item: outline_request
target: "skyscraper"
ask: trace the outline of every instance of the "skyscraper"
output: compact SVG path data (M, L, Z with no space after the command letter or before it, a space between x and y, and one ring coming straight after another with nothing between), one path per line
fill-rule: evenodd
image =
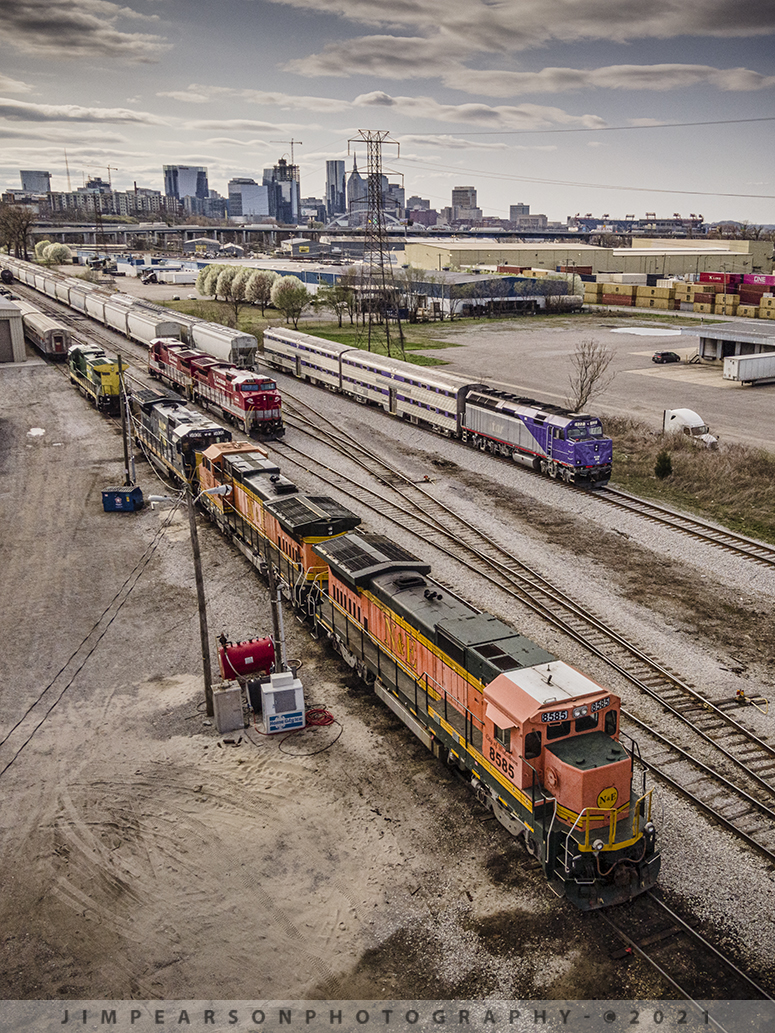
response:
M274 167L265 169L263 175L263 185L268 187L269 213L281 223L292 225L297 225L300 217L300 187L299 166L289 163L282 157Z
M269 195L269 188L265 185L259 185L253 178L234 178L228 182L228 210L229 216L270 216Z
M327 160L326 165L326 208L328 217L332 218L347 211L345 165L344 160Z
M24 192L41 194L50 192L50 173L46 171L20 170L21 186Z
M347 183L347 203L348 211L352 213L360 211L365 212L368 207L368 185L366 180L364 180L357 168L357 159L354 155L353 168Z
M206 167L171 165L163 165L165 195L180 200L187 196L205 199L209 197L209 189Z

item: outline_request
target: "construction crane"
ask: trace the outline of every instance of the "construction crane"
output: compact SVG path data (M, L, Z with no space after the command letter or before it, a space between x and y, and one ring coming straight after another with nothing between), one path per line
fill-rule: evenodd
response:
M270 143L285 144L290 146L291 165L295 164L294 159L294 145L302 146L303 142L292 139L289 141L269 141Z
M86 168L98 169L102 170L105 169L108 173L109 189L113 190L112 189L111 172L120 170L116 167L109 166L100 166L95 164L93 165L85 165Z

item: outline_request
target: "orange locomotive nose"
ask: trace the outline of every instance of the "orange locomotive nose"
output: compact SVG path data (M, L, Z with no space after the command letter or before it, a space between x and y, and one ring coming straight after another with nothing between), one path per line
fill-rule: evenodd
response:
M631 761L624 747L604 733L597 731L560 741L546 746L544 784L558 802L558 820L571 825L583 811L591 828L608 826L612 810L616 810L617 818L625 816L629 807L630 791Z

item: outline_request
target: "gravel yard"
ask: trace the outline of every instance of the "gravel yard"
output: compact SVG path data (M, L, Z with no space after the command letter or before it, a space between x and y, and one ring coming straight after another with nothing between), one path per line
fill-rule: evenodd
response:
M2 541L2 745L0 956L5 998L475 998L489 996L571 999L669 998L673 991L640 962L611 962L612 934L551 895L528 855L342 664L286 611L288 654L300 657L307 701L326 704L340 724L280 740L247 730L237 745L224 742L203 716L196 601L186 516L162 507L132 515L102 513L100 490L121 481L121 438L50 366L0 368L0 485L6 531ZM290 388L360 438L396 454L409 476L433 478L433 490L536 569L716 700L729 698L740 685L752 694L773 695L775 580L773 573L574 494L558 485L296 382ZM771 869L663 790L662 887L735 951L741 965L775 986L775 931L763 918L775 905ZM241 638L269 633L271 623L265 585L208 524L199 522L211 631ZM663 721L657 710L580 649L487 586L471 583L452 563L430 554L435 573L480 608L492 611L622 696L643 720ZM284 472L306 490L321 491L321 480L282 461ZM746 709L744 716L763 738L772 738L771 718ZM145 493L167 491L143 463L138 476ZM146 557L148 562L131 593L122 588ZM370 519L369 528L398 536Z

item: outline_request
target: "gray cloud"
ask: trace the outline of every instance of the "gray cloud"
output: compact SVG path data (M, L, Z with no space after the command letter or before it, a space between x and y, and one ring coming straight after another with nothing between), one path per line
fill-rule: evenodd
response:
M165 120L146 112L138 112L120 108L89 108L72 104L60 105L38 104L4 98L0 98L0 116L7 119L37 122L86 122L133 123L155 125L166 125Z
M649 38L667 39L682 36L748 37L769 35L775 32L775 6L768 0L705 0L700 4L687 3L683 0L585 0L526 0L445 0L442 18L437 0L393 0L388 4L376 4L369 0L270 0L279 5L338 15L362 25L419 29L430 37L438 34L469 51L479 49L497 52L505 52L555 40L572 41L592 39L620 42Z
M401 145L411 145L427 147L435 149L465 150L516 151L554 151L558 149L557 145L516 145L512 143L491 143L452 136L435 136L431 138L421 135L401 134L397 137ZM422 160L430 160L426 154Z
M7 93L28 93L32 91L32 87L21 81L13 79L0 73L0 91Z
M405 116L430 119L437 121L462 123L494 129L535 129L559 124L592 128L604 128L607 123L599 116L588 114L572 115L560 108L527 104L516 106L491 106L480 103L455 105L441 104L430 97L393 97L380 90L354 98L353 106L368 108L388 108Z
M144 63L155 62L170 46L163 37L148 33L126 32L116 28L118 19L157 20L158 16L147 16L105 0L23 0L3 4L3 42L34 56L58 59L77 59L90 58L119 59Z

